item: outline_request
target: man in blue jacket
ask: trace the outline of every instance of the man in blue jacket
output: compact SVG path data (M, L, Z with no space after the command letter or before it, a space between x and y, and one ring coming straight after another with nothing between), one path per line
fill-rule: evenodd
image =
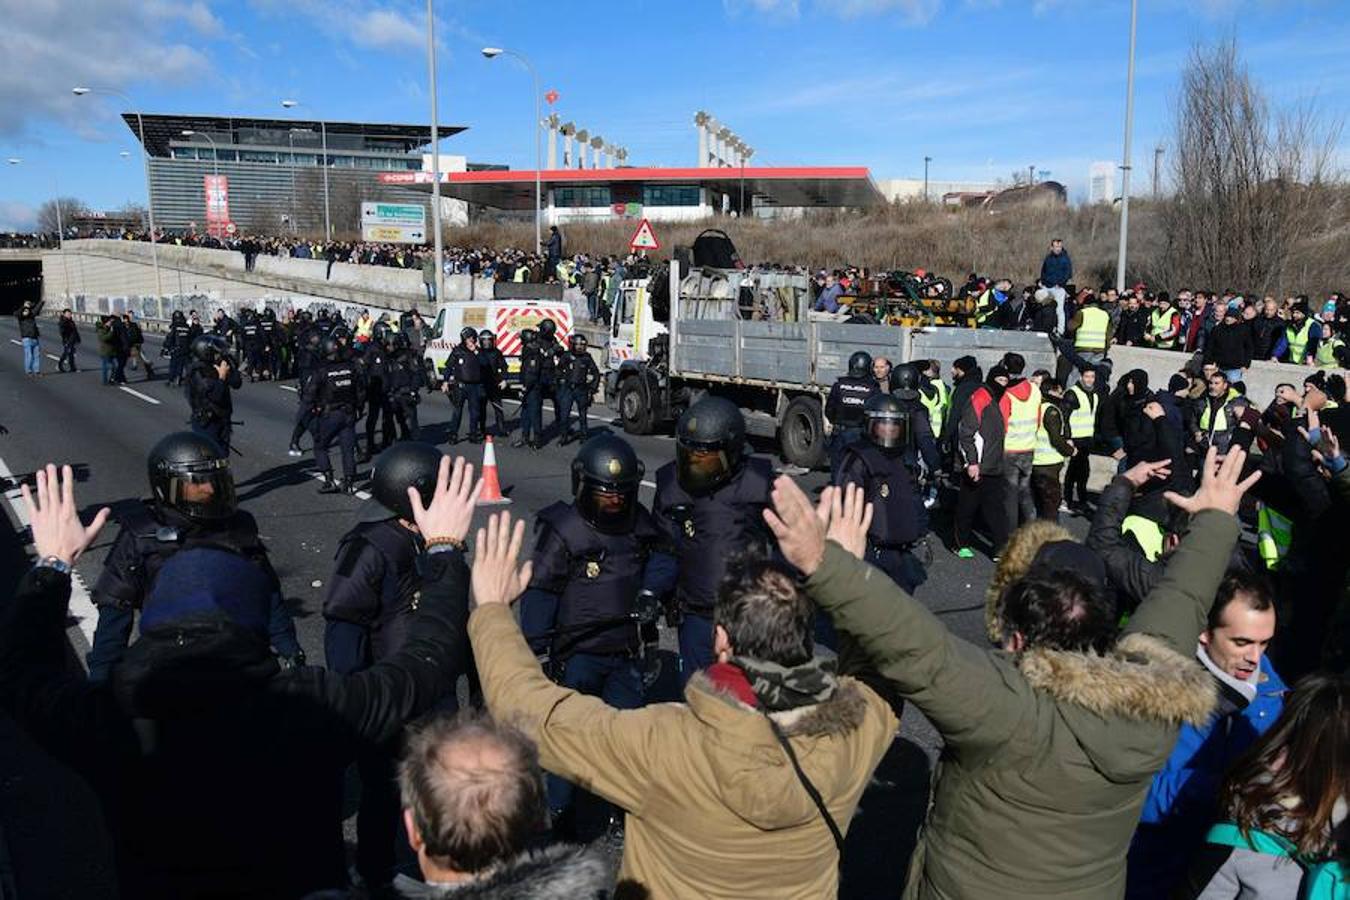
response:
M1065 327L1065 318L1064 305L1067 294L1067 287L1073 276L1073 267L1071 259L1061 238L1055 238L1050 243L1049 251L1043 260L1039 281L1042 286L1050 290L1054 297L1058 330L1062 335Z
M1265 654L1277 626L1271 586L1262 576L1235 571L1223 579L1195 654L1217 683L1219 703L1205 726L1182 725L1176 745L1163 769L1154 777L1128 857L1127 900L1166 897L1182 875L1216 816L1219 786L1231 763L1274 723L1281 713L1286 687Z

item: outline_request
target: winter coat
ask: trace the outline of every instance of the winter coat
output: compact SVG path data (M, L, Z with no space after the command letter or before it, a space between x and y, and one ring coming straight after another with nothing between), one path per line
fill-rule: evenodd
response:
M1253 359L1254 349L1252 330L1246 322L1220 323L1212 329L1205 344L1204 361L1214 363L1224 370L1244 369L1250 366Z
M830 542L821 565L807 580L807 591L841 631L848 632L879 671L936 726L946 743L929 815L910 867L907 900L1050 898L1057 900L1113 900L1125 891L1125 854L1154 774L1164 765L1182 722L1204 723L1215 705L1215 684L1191 656L1239 533L1235 517L1211 510L1199 513L1156 588L1133 617L1113 650L1103 655L1033 648L1018 655L977 647L953 635L936 616L878 571Z
M955 447L958 439L959 424L972 395L982 385L983 374L977 366L973 372L968 372L953 383L947 413L943 423L943 429L940 438L943 447L949 449Z
M447 694L464 666L468 571L460 553L453 551L429 556L429 574L407 644L390 659L354 676L338 676L313 666L281 670L264 637L218 618L194 618L144 631L102 685L91 685L67 663L65 634L71 579L46 567L25 573L13 598L0 606L0 704L51 754L84 777L100 797L116 848L122 896L139 898L227 897L293 897L346 884L341 804L343 775L360 748L395 739L404 725Z
M37 320L37 313L31 310L27 312L22 310L15 314L21 338L28 339L38 339L40 335Z
M963 467L978 463L980 475L1000 476L1004 474L1004 443L1007 427L1008 404L1004 401L1002 393L996 399L988 386L982 386L973 393L962 414L958 429L958 456Z
M627 816L621 877L636 881L658 898L761 897L771 900L835 897L838 886L838 854L831 834L762 713L715 686L706 672L696 673L685 688L685 704L660 704L634 710L615 710L598 698L556 685L544 675L507 605L478 606L469 619L469 633L488 708L496 715L512 719L537 741L542 767L625 809ZM860 682L842 677L835 695L824 702L773 715L840 829L845 832L873 770L891 745L899 721L884 700Z
M1103 561L1109 581L1116 591L1120 607L1132 611L1151 591L1163 574L1165 567L1163 563L1148 560L1136 546L1122 532L1121 525L1129 513L1134 494L1134 485L1123 476L1116 476L1100 494L1096 511L1085 542Z
M605 900L613 895L611 865L599 849L557 845L536 851L526 852L501 864L483 877L459 884L431 885L399 874L393 882L393 894L401 900L579 900Z
M81 343L78 327L73 319L63 318L58 321L59 332L61 340L64 345L76 345Z
M114 358L119 351L116 334L110 322L99 321L95 326L99 356L105 358Z
M1060 254L1048 253L1043 260L1039 282L1046 287L1063 287L1071 280L1073 272L1072 262L1068 252L1065 248Z

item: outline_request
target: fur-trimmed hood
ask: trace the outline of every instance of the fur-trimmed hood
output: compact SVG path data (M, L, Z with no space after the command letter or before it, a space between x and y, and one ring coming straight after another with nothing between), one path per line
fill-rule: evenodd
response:
M614 866L598 848L556 845L516 856L484 878L456 885L429 885L401 875L393 884L398 897L410 900L591 900L613 896Z
M1183 655L1158 638L1144 634L1126 634L1109 654L1101 654L1032 648L1018 658L1017 667L1032 687L1053 697L1068 725L1080 738L1080 744L1108 776L1115 769L1123 776L1131 775L1134 765L1131 729L1113 728L1116 741L1095 740L1098 731L1121 718L1158 726L1203 725L1212 714L1217 700L1216 683L1193 657ZM1156 751L1154 729L1136 729L1142 753L1151 757Z
M719 743L718 752L709 755L724 804L753 825L768 830L798 825L820 815L803 787L762 713L715 684L703 671L694 674L684 692L691 714L708 733L708 740ZM792 739L794 751L824 797L834 797L856 776L839 765L844 756L830 762L821 754L843 752L839 739L857 735L866 721L867 703L862 691L869 690L851 678L841 677L835 694L828 701L770 714L786 736Z
M1040 548L1049 543L1074 540L1073 536L1060 524L1046 520L1033 520L1014 531L1005 545L986 592L985 613L987 633L991 642L1001 644L1003 640L1002 627L1002 597L1007 588L1024 576L1030 568Z

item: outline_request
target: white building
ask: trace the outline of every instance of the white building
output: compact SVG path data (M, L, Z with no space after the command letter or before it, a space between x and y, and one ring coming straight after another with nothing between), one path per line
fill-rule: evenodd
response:
M1113 203L1117 197L1115 185L1115 174L1117 166L1114 162L1106 161L1099 161L1091 164L1089 175L1089 183L1088 200L1089 204L1108 203Z

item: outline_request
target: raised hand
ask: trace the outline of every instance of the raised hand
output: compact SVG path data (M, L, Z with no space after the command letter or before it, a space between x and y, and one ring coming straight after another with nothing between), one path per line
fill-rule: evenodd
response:
M790 477L781 476L775 480L772 492L773 510L766 509L763 514L766 523L774 533L785 558L794 566L808 576L818 568L823 558L831 509L837 488L826 488L818 504L814 508L809 499Z
M59 474L55 465L50 463L36 473L36 502L28 486L24 485L21 490L29 519L35 547L39 558L55 557L71 566L93 542L105 524L111 512L109 508L102 508L88 527L81 523L74 497L74 475L70 466L63 466Z
M448 538L462 542L468 533L478 496L482 487L481 479L474 480L474 467L461 457L455 458L452 465L450 457L443 457L440 463L435 491L425 506L418 490L411 486L408 490L415 522L425 539Z
M862 559L866 551L867 535L873 516L873 506L865 501L864 491L855 484L850 483L842 491L836 488L832 491L827 539L834 541L858 559Z
M1233 448L1220 460L1216 449L1211 446L1207 452L1202 469L1202 481L1199 490L1188 498L1170 491L1164 493L1164 498L1175 506L1193 515L1207 509L1215 509L1230 515L1236 515L1243 495L1260 479L1261 473L1257 470L1244 480L1240 479L1247 453L1239 448Z
M477 605L509 604L521 595L529 585L532 572L532 561L517 566L518 557L524 540L525 522L520 520L513 522L509 513L501 512L490 517L486 528L480 528L477 533L475 558L473 563L471 583L474 600Z
M1137 488L1141 487L1153 478L1166 478L1170 473L1170 461L1165 460L1151 462L1143 461L1136 464L1122 474L1128 480Z

